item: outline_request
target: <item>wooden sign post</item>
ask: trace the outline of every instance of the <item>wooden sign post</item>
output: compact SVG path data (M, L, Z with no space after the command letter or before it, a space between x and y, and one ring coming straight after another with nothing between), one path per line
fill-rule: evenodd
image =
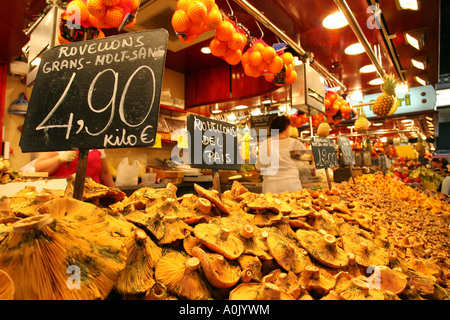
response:
M311 146L315 163L316 169L325 169L329 190L333 189L332 188L330 178L328 171L328 168L331 168L339 166L333 140L329 138L312 137L311 142Z
M241 164L238 146L237 135L237 127L232 124L215 120L205 117L190 114L187 118L188 145L190 166L194 168L198 168L211 169L213 177L213 188L220 193L220 182L219 169L230 170L240 170Z
M350 140L346 137L339 136L338 138L339 144L343 157L344 163L349 166L350 171L353 182L355 184L355 180L353 171L353 167L356 163L352 148L351 147Z
M43 54L30 100L19 144L23 152L57 151L64 150L80 150L75 183L74 197L81 199L87 163L87 154L90 149L122 148L151 146L155 143L162 81L168 40L168 31L163 29L150 30L116 35L100 39L69 43L51 48Z

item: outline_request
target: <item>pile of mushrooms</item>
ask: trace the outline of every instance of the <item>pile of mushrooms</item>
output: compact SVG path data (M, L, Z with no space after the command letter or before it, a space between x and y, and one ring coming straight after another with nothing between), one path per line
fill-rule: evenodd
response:
M449 299L450 286L449 224L438 214L431 214L422 208L391 197L367 183L342 183L329 190L303 190L291 193L271 194L259 194L251 192L235 180L231 189L220 194L195 184L196 194L177 195L177 188L173 185L156 189L145 187L109 205L99 200L96 220L114 221L111 236L122 240L127 250L126 266L120 275L113 292L125 299L167 299L312 300L396 300ZM14 219L22 219L5 205L0 208L0 244ZM52 214L50 206L44 204L45 213Z

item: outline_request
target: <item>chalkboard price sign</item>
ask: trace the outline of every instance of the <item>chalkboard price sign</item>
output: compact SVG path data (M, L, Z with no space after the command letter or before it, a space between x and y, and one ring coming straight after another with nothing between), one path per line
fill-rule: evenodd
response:
M348 165L355 165L356 161L353 152L350 142L350 140L346 137L339 136L338 139L343 158L345 164Z
M241 165L237 139L237 127L231 124L196 115L189 114L187 118L188 145L189 151L189 158L191 167L196 168L203 168L217 170L217 169L232 170L239 170Z
M51 48L43 54L32 93L19 144L23 152L53 151L75 149L117 148L151 146L155 143L162 81L168 40L168 31L163 29L150 30L116 35L100 39L69 43Z
M314 159L316 168L319 169L330 168L339 166L333 140L328 138L312 137L311 144Z

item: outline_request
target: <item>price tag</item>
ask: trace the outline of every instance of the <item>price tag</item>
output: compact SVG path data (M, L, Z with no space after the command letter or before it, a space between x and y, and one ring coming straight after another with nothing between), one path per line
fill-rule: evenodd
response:
M43 54L30 100L19 144L23 152L58 151L57 150L138 147L155 145L161 88L167 48L168 30L157 29L112 36L101 39L75 42L51 48Z
M353 152L350 142L350 140L346 137L338 136L339 145L341 150L344 162L347 165L355 165L356 161Z
M316 169L320 169L337 167L339 166L333 140L329 138L312 137L311 144Z
M187 124L188 140L190 163L191 167L196 168L203 168L216 170L220 169L229 170L239 170L241 166L237 136L237 127L229 123L215 120L206 117L190 114L187 118Z

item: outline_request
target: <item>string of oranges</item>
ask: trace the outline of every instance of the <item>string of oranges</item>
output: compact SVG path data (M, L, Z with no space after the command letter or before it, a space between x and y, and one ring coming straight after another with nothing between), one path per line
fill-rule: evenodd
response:
M61 18L72 23L77 29L93 27L99 29L99 35L97 38L105 36L101 29L108 28L118 28L123 23L126 18L128 13L134 14L138 8L141 0L72 0L67 5L66 10L62 13ZM124 27L132 27L136 22L136 16L134 16L133 20L127 23ZM59 38L61 43L65 43L69 42L60 34Z
M346 100L341 97L338 93L331 91L327 91L325 97L325 115L329 123L338 124L343 120L348 120L356 116L356 114L353 109Z

